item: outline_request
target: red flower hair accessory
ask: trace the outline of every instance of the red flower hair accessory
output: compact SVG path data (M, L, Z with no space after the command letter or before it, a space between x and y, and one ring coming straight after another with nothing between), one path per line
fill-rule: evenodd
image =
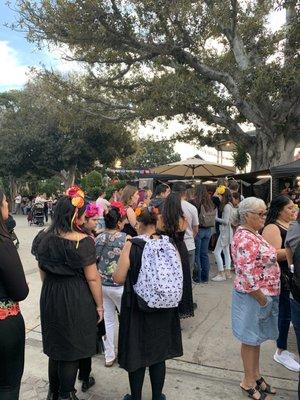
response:
M126 210L126 209L123 203L122 202L114 201L112 202L111 202L110 206L113 207L117 208L121 216L121 217L125 217L127 213Z

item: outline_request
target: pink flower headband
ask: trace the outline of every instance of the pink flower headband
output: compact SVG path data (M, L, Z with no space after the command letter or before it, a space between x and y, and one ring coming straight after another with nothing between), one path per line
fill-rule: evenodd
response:
M94 217L103 213L103 209L98 205L94 203L89 203L86 208L85 210L85 214L87 218L89 218Z

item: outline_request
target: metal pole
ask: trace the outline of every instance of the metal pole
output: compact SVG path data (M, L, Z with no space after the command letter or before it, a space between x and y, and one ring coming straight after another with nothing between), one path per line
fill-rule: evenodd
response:
M271 174L270 181L270 202L272 201L273 193L273 178Z

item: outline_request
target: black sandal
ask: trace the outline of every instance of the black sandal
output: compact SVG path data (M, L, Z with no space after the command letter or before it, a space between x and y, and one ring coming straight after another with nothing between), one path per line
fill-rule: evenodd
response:
M272 387L267 383L263 377L262 377L258 380L256 380L257 385L259 390L262 392L269 394L274 395L276 394L276 390L272 389ZM263 383L265 385L265 389L261 387Z
M255 388L246 389L241 386L240 386L244 395L255 400L265 400L267 396L264 392L262 392ZM253 396L257 393L261 394L260 395L260 398L258 399L254 397Z

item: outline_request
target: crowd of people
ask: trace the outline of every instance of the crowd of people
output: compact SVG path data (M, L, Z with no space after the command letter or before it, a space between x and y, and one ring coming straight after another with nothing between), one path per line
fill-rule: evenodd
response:
M50 225L39 232L33 242L32 251L37 260L42 282L40 312L44 353L48 356L49 391L47 400L70 399L77 400L75 384L77 378L82 381L82 392L88 391L95 383L95 378L91 375L93 355L103 350L105 358L105 367L110 368L117 361L128 374L130 392L122 400L141 400L145 369L149 368L153 400L165 400L163 389L166 371L165 361L183 354L180 319L192 317L197 306L193 299L193 282L206 284L210 279L218 284L234 277L232 296L232 333L241 343L241 356L244 368L244 376L240 384L242 392L251 399L267 400L276 392L262 375L260 363L260 345L269 339L278 341L273 360L293 371L300 372L300 366L294 354L288 351L288 335L292 321L300 349L300 217L292 199L286 193L274 198L268 208L263 200L253 197L244 198L239 194L237 182L219 179L214 193L209 193L203 184L191 189L182 181L157 186L154 195L148 187L139 190L131 184L115 192L109 201L103 191L95 202L87 202L83 191L74 185L57 201ZM24 323L18 303L26 298L28 290L21 262L5 225L9 213L5 193L0 193L0 338L0 395L2 400L18 400L24 365ZM218 273L212 277L209 250L213 250ZM119 316L118 344L114 342Z

